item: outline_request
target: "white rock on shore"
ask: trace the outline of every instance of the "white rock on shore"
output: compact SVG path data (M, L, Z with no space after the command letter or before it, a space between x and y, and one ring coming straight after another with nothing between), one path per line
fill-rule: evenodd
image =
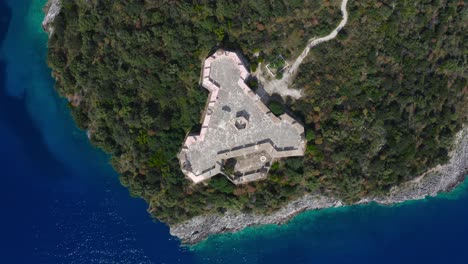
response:
M51 37L54 31L52 24L54 21L57 15L60 13L61 9L61 4L60 0L49 0L46 4L44 8L46 15L42 23L42 26L45 32L46 31L49 35L49 37Z
M456 134L452 149L452 150L449 154L450 159L445 165L438 165L415 179L392 189L388 195L384 197L374 197L362 200L358 203L366 203L371 201L375 201L382 204L400 203L409 200L416 200L423 199L428 196L435 196L441 192L446 192L454 189L457 185L463 181L468 171L468 125L465 125L461 131Z
M190 244L197 243L205 239L209 236L215 234L238 231L250 226L270 224L281 224L286 222L303 211L310 210L341 206L346 205L341 201L330 197L306 195L288 204L283 208L269 215L261 215L244 213L229 211L222 215L211 215L199 216L177 225L171 226L170 231L172 235L178 237L183 243ZM382 197L369 197L358 202L357 204L364 204L374 201L381 204L390 204L413 200L423 199L427 196L434 196L441 192L450 191L463 181L468 171L468 124L456 135L453 145L452 150L449 154L450 160L445 165L439 165L413 180L393 188L388 196Z

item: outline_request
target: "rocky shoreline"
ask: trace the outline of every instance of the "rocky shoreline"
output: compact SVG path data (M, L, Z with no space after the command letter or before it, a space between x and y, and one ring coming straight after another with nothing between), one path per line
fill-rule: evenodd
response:
M346 206L343 202L335 198L315 195L306 195L296 200L291 202L279 210L269 215L260 215L229 211L222 215L209 215L199 216L185 222L170 227L170 233L179 238L184 244L195 244L205 239L211 235L238 231L250 226L270 224L282 224L288 221L300 213L309 210L313 210L333 207ZM441 192L446 192L452 190L462 182L468 173L468 125L465 125L461 131L456 135L453 145L452 150L449 154L450 159L445 165L439 165L413 180L393 188L387 196L383 197L370 197L363 199L355 204L364 204L372 202L376 202L382 204L392 204L412 200L423 199L428 196L434 196ZM42 25L45 31L51 36L54 32L53 23L56 16L60 13L61 7L60 0L49 0L44 9L46 15L43 21Z
M252 226L270 224L282 224L288 221L300 213L309 210L313 210L333 207L346 206L341 200L330 197L306 195L303 197L291 202L281 209L269 215L260 215L229 211L222 215L209 215L199 216L185 222L170 227L170 231L172 235L177 237L185 244L195 244L207 238L208 236L216 234L239 231L247 227ZM355 204L366 204L372 202L376 202L380 204L390 204L399 203L410 200L416 200L423 199L428 196L435 196L439 193L453 190L457 186L463 181L468 173L468 125L465 125L461 131L457 133L453 145L452 150L449 154L450 159L445 165L439 165L413 180L393 188L387 196L383 197L370 197L363 199Z
M57 15L60 13L61 9L61 4L60 0L48 0L48 1L44 7L45 17L42 23L42 27L48 34L50 38L54 32L53 23Z

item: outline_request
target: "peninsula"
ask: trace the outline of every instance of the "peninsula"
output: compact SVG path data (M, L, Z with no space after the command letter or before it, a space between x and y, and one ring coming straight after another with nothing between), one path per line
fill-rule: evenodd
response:
M442 1L412 1L338 0L308 1L256 0L196 2L183 0L171 5L163 1L80 1L50 0L45 9L47 13L42 27L49 33L48 59L59 95L69 99L71 112L78 126L87 132L91 142L110 154L112 164L132 196L144 199L152 216L168 224L172 233L184 243L197 243L212 234L237 231L247 226L272 223L281 224L305 210L372 202L389 204L449 191L463 181L468 173L468 100L464 12L464 2Z

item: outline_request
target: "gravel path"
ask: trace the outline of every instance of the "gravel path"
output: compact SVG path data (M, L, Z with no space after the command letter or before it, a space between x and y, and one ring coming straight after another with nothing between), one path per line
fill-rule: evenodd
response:
M292 89L288 89L292 84L295 74L305 58L306 58L310 51L310 49L319 44L333 39L337 36L339 32L347 23L348 19L348 15L347 6L348 0L342 0L341 7L342 19L339 25L328 35L324 37L318 38L314 38L310 39L307 45L302 52L289 69L289 70L284 73L282 79L279 80L277 79L268 80L263 77L263 73L261 69L260 64L255 75L256 75L263 87L270 95L274 93L278 93L283 97L289 96L296 99L300 98L302 94L300 90Z

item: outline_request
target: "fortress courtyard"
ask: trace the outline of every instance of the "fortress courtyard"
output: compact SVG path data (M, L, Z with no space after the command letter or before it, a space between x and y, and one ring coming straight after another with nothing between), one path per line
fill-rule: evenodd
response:
M249 74L240 57L234 52L219 50L204 61L202 72L202 86L209 91L209 97L204 115L200 135L188 135L178 156L184 174L195 183L199 183L219 174L223 174L235 184L240 184L265 179L273 162L277 159L293 156L303 156L306 144L303 126L286 113L278 117L271 112L254 92L244 83Z

